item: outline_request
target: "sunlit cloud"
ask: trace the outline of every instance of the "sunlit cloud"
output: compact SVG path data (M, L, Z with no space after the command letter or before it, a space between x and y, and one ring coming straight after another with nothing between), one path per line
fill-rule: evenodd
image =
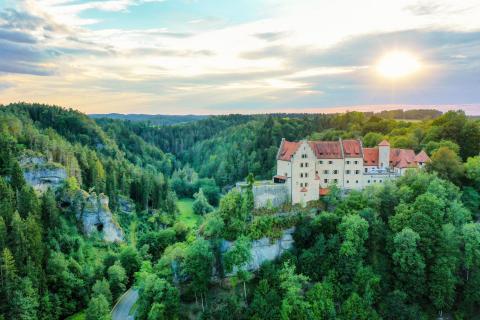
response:
M38 101L74 107L86 112L223 113L224 109L241 112L320 109L342 105L387 104L465 104L480 103L480 92L473 87L480 81L480 5L476 0L456 1L451 0L431 1L354 1L350 0L328 1L259 1L257 8L263 15L236 19L246 14L241 3L231 4L231 11L225 10L219 18L203 7L203 2L160 0L118 0L96 1L66 0L22 0L0 10L0 103L22 100ZM382 53L402 50L422 58L422 73L410 76L411 83L387 92L385 84L378 80L378 61ZM161 19L147 26L141 24L145 12L140 10L156 10L163 14L178 17L178 21L165 22ZM104 21L118 21L105 27L101 27Z

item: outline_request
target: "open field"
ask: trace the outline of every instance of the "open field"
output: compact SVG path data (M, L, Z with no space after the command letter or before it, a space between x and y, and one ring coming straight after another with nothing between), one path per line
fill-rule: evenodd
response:
M195 200L188 198L184 198L178 200L177 206L179 210L178 222L179 221L180 221L184 223L190 227L192 227L196 226L200 224L202 220L202 217L195 214L194 215L193 208L193 201Z

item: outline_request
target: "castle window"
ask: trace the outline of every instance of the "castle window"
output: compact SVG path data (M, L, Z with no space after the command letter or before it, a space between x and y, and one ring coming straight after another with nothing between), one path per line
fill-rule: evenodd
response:
M382 183L382 180L379 180L380 183Z
M333 170L334 175L335 174L338 174L338 170Z
M352 172L350 170L346 170L346 174L350 174Z
M328 164L333 164L333 161L328 161Z
M372 181L375 183L378 181L374 180Z
M360 174L360 170L355 170L355 174Z
M368 168L365 168L365 173L369 172L368 171Z
M308 177L308 173L306 173L304 175L306 179Z
M300 173L300 177L303 178L303 173Z
M338 183L338 179L334 179L334 183Z
M323 170L323 174L329 174L329 171L327 170Z
M360 183L358 182L360 181L356 180L356 184Z
M304 167L304 163L302 163L304 162L300 163L300 167Z
M349 162L347 159L346 164L350 164L350 160Z
M371 181L369 180L367 182L369 185Z
M305 167L308 167L308 163L305 163Z
M323 161L321 160L320 159L319 164L323 164Z
M300 183L300 187L303 187L303 183Z
M328 179L324 179L324 183L328 183Z
M358 161L354 161L354 164L358 164Z
M305 183L305 187L308 187L308 183Z
M347 180L346 183L349 184L349 180Z

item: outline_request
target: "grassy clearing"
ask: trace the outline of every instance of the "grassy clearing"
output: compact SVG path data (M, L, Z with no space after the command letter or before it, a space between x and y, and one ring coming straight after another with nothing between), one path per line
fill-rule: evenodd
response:
M85 320L86 318L85 312L83 311L81 312L80 312L66 318L65 320Z
M179 212L179 214L177 220L182 222L189 226L190 227L194 227L200 225L202 218L201 216L194 214L193 209L193 201L195 200L188 198L185 198L178 200L177 205Z

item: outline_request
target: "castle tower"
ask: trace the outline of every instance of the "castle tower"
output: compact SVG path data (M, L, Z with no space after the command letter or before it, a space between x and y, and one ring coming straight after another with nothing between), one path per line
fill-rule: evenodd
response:
M379 151L379 167L383 169L385 169L389 168L390 160L390 145L388 141L384 140L378 144Z

